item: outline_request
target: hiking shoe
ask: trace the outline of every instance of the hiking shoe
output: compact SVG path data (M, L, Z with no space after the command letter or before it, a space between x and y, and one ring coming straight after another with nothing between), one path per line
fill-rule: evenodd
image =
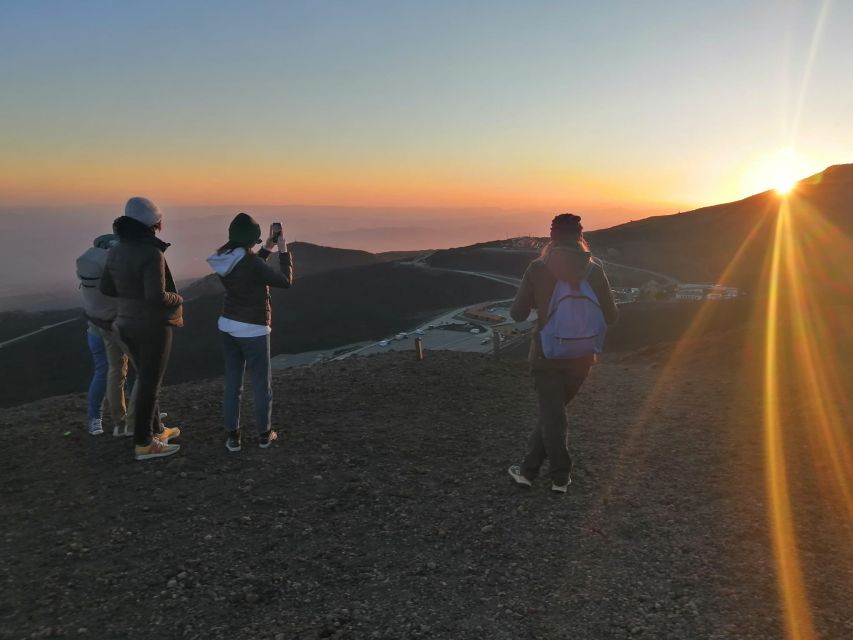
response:
M509 475L517 486L525 488L529 488L532 487L532 481L522 474L521 471L520 466L516 465L512 465L508 470Z
M151 441L149 445L141 446L136 444L134 454L136 460L143 460L169 456L177 453L180 449L180 445L164 443L155 437Z
M568 487L572 481L570 476L567 481L563 484L552 483L551 490L552 492L564 494L567 493Z
M264 449L269 447L271 443L278 439L277 432L271 429L259 435L259 447Z
M160 433L154 435L155 438L166 444L172 439L176 438L180 436L181 432L179 428L172 428L164 427L163 431L159 432Z
M103 434L104 432L101 419L90 419L88 425L88 431L89 435L95 436Z
M242 450L241 441L241 433L239 429L234 431L228 432L228 437L226 443L226 447L228 451L233 452L238 452Z

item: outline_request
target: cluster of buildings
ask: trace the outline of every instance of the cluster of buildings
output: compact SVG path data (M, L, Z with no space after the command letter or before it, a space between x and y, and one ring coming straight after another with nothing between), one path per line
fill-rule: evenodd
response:
M675 296L676 300L712 300L733 299L738 297L738 287L723 286L716 284L691 284L683 283L676 286Z
M503 241L500 248L525 249L540 251L543 249L548 240L547 238L542 238L530 236L525 236L523 237L513 238Z
M611 290L615 301L617 305L623 304L627 304L635 302L639 299L641 292L640 288L626 288L612 287Z

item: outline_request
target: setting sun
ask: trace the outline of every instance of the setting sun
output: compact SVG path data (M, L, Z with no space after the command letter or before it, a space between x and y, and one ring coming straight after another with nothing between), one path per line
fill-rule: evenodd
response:
M820 170L821 166L792 148L784 148L757 159L745 173L744 181L749 193L773 189L780 194L786 194L795 188L798 181L815 173Z
M792 190L796 183L796 179L792 179L784 178L779 181L774 188L776 192L782 195L788 194Z
M780 150L775 157L774 162L767 168L772 174L772 184L777 193L785 195L790 192L795 186L798 180L804 178L809 171L805 166L806 162L801 158L797 154L792 148Z

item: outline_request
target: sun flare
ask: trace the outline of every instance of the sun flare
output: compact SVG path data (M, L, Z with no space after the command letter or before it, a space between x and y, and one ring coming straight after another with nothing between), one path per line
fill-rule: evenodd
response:
M797 181L796 178L791 178L786 176L779 178L774 187L776 192L782 195L788 194L794 187Z
M820 166L792 148L784 148L756 160L745 173L744 180L747 192L752 193L774 189L779 195L786 195L796 188L798 181L820 171Z

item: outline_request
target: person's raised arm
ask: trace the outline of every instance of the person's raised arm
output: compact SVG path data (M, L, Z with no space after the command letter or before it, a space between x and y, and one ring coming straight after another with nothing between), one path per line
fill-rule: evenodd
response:
M287 244L282 230L276 239L271 225L270 234L264 246L258 253L263 262L257 264L255 277L268 286L280 288L289 288L293 282L293 258L287 248ZM277 245L279 250L279 270L275 269L266 263L272 248Z
M535 305L531 271L532 266L529 265L523 276L521 284L511 307L510 312L511 318L517 322L521 322L527 319Z

